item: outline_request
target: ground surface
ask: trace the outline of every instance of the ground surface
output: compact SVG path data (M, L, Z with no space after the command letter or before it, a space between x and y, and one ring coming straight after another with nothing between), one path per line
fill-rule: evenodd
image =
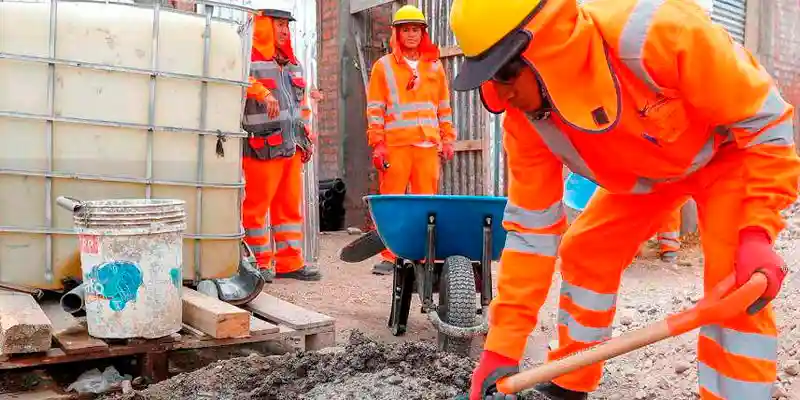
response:
M356 237L339 233L322 235L320 264L325 275L322 282L277 281L265 289L272 294L336 318L339 346L320 353L290 354L266 357L254 354L247 357L217 362L194 372L180 375L146 390L126 395L126 399L385 399L452 399L467 388L474 360L435 352L435 333L419 309L419 303L414 299L407 335L393 337L386 326L389 311L391 277L371 275L370 268L373 261L357 264L344 264L336 260L337 250ZM697 330L607 362L603 383L591 399L622 400L666 399L671 400L697 399L696 352ZM655 259L649 250L626 271L615 324L616 334L637 328L690 306L701 298L702 257L695 245L682 251L678 266L667 265ZM782 333L779 352L779 380L775 387L774 398L800 400L800 273L800 250L793 243L800 238L800 216L798 212L777 244L792 272L775 304ZM540 324L531 335L524 366L536 365L544 359L546 342L554 339L554 321L559 277L555 276L551 294L541 313ZM249 350L226 354L200 353L203 362L186 362L185 368L191 369L217 359L249 354ZM472 356L479 352L481 343L475 343ZM528 393L523 399L540 399Z

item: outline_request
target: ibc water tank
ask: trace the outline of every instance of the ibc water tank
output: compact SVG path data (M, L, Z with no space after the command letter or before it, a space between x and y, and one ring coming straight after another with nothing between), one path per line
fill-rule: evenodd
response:
M63 1L47 2L1 1L0 10L0 189L0 281L58 289L62 278L80 275L77 239L73 232L72 215L54 206L58 195L88 200L126 198L165 198L185 200L188 219L183 249L183 277L191 280L198 272L204 278L229 277L237 271L242 231L240 226L241 170L241 111L249 57L250 29L235 21L198 14L131 4Z

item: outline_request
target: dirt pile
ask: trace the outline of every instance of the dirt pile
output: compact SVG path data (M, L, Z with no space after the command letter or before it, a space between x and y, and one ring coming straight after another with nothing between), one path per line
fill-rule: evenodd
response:
M437 352L434 345L423 343L382 344L371 340L357 331L352 333L347 344L343 347L328 349L318 352L305 352L266 357L256 355L217 362L197 371L179 375L141 391L107 398L117 400L153 400L208 399L230 400L263 399L356 400L361 399L406 400L451 399L466 393L475 362L452 354ZM519 399L539 400L535 394L528 394Z

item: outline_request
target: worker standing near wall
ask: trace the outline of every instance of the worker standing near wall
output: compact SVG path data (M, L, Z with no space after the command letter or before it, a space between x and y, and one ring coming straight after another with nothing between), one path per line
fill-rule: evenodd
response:
M322 276L317 268L304 265L302 253L302 164L310 161L313 149L310 118L311 111L306 99L306 85L302 68L294 54L291 44L289 22L294 20L288 8L278 9L278 0L254 0L251 7L261 11L255 16L250 76L251 84L247 91L243 127L251 135L244 145L243 166L245 182L245 196L242 215L246 241L253 251L263 278L269 282L275 277L318 281ZM270 230L274 238L275 250L270 244ZM269 212L269 227L265 221Z
M373 149L372 157L374 166L379 170L379 194L404 194L410 184L410 194L434 194L438 192L440 172L440 157L450 161L454 155L453 143L457 136L453 124L448 81L439 57L439 49L431 40L427 31L427 23L421 10L411 5L406 5L397 10L393 18L393 30L390 42L392 52L379 59L373 66L369 83L366 112L368 123L368 143ZM383 260L372 269L374 274L392 274L395 256L386 249L382 254Z
M490 327L481 358L472 378L471 400L483 399L499 378L515 372L552 281L556 256L560 256L561 285L558 315L558 348L549 353L548 360L558 359L609 339L622 272L633 259L640 244L655 233L666 217L691 197L696 201L705 260L704 285L706 292L732 274L740 286L756 272L764 273L769 283L763 296L738 317L701 328L698 343L699 395L704 400L769 400L777 373L777 326L770 302L777 295L788 270L772 244L785 225L780 212L797 200L800 165L793 139L793 107L785 102L767 71L695 2L672 0L595 0L578 6L574 0L522 0L494 1L454 0L449 21L466 59L453 83L455 90L479 89L485 107L494 113L505 111L504 142L509 168L509 200L503 224L508 233L501 259L497 293L490 307ZM584 400L600 384L603 362L540 384L536 390L552 399ZM562 204L562 164L601 185L583 214L567 229Z

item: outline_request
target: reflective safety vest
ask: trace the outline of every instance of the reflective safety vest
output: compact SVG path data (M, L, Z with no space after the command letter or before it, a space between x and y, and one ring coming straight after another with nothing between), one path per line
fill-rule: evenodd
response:
M431 49L420 58L417 76L398 51L385 55L374 64L369 84L367 100L368 140L370 147L382 141L388 146L397 146L412 145L424 142L438 143L451 142L456 139L456 132L453 126L453 113L450 101L449 85L442 64L438 59L438 52L430 43ZM430 42L426 34L424 41Z
M278 99L280 112L276 118L270 118L265 103L248 97L244 106L243 129L251 135L243 150L243 156L264 160L282 157L292 157L296 152L298 147L307 148L311 146L309 129L310 109L305 101L306 84L301 66L290 63L282 66L273 60L268 61L252 61L250 76L266 87L274 98Z

